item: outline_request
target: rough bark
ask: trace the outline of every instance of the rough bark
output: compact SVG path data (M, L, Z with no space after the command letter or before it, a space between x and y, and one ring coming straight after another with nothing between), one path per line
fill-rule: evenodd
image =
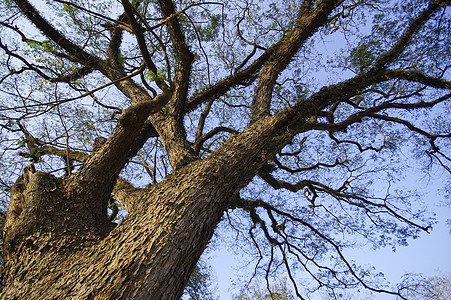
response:
M261 120L240 134L234 135L211 157L190 163L160 183L147 189L137 189L120 179L113 194L130 209L126 219L116 226L105 219L96 219L84 203L65 191L71 187L66 181L40 172L36 172L30 167L15 185L6 228L5 243L5 263L2 299L59 299L63 298L82 299L179 299L199 257L205 248L230 201L254 176L270 156L275 154L291 137L287 132L283 141L272 142L274 134L282 130L291 115L289 110Z

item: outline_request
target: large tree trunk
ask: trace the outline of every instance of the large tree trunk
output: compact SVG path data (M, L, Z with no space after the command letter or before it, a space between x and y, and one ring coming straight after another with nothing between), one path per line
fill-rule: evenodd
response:
M124 221L113 228L114 224L108 222L106 217L99 219L97 214L92 212L86 200L76 199L81 195L97 195L88 191L81 193L67 193L68 189L73 190L73 182L36 171L30 167L16 183L13 191L5 229L5 261L2 299L68 299L179 299L199 257L205 248L230 201L252 179L268 158L276 153L290 138L288 133L284 141L271 139L274 133L281 130L290 112L285 111L257 122L241 134L233 136L211 157L193 162L180 169L160 183L147 189L136 189L119 179L114 192L128 210L128 214Z

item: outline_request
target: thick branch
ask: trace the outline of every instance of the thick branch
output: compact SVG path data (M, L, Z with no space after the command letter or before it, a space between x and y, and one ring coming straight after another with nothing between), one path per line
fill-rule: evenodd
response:
M95 69L98 69L101 64L100 59L88 53L78 46L69 40L59 32L45 20L33 6L26 0L13 0L17 5L23 14L43 33L47 36L59 46L65 50L78 60L81 63L87 66L90 66Z
M128 213L132 213L134 209L138 206L138 202L140 199L140 197L146 193L146 190L133 187L130 183L123 178L119 177L116 183L112 192L112 196Z
M171 104L171 109L176 119L180 122L183 117L187 94L189 86L189 80L191 72L191 66L194 59L194 55L190 50L187 44L179 22L177 17L170 17L176 14L173 2L170 0L159 0L160 7L164 17L168 19L166 24L177 55L178 64L177 71L177 78L174 98Z
M404 33L393 46L390 50L379 57L376 61L373 67L375 69L381 69L385 67L395 60L404 50L409 44L411 39L420 27L438 10L442 7L449 4L449 0L435 0L430 3L429 7L412 20Z
M55 155L60 157L64 159L74 160L75 161L84 162L89 158L89 154L87 154L83 152L72 150L64 150L56 147L50 146L42 146L34 148L30 153L19 153L21 156L34 158L38 156L39 157L43 155Z
M273 89L277 78L282 70L287 66L293 57L304 43L318 28L326 19L331 12L341 1L333 0L323 0L310 14L300 14L299 19L294 30L280 41L279 45L261 73L260 80L252 106L251 123L262 117L269 114L269 112Z
M400 79L409 81L413 82L417 82L422 84L436 88L445 89L451 89L451 82L446 80L433 77L429 76L417 71L392 70L386 70L384 74L387 78L394 79Z
M149 115L158 111L167 104L171 96L171 93L164 93L149 101L139 102L131 106L122 112L118 124L108 139L99 150L94 152L79 171L70 176L66 181L66 189L69 194L78 195L75 198L84 203L90 210L95 218L100 220L106 216L106 208L108 200L120 171L130 158L135 155L146 139L143 129Z

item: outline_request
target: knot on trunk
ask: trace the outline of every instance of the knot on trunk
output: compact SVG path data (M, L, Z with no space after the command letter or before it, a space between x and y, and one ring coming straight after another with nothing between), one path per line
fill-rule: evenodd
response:
M24 173L20 176L12 187L10 203L8 210L4 228L4 240L5 252L10 252L21 242L28 236L31 236L35 232L42 230L49 211L54 205L55 196L50 195L58 189L58 181L56 177L42 172L37 172L32 164L25 168Z

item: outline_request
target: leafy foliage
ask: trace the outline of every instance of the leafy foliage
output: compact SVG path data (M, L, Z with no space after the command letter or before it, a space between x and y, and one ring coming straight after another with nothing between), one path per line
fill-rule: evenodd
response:
M287 282L286 278L282 278L268 286L263 286L258 280L248 286L242 287L240 293L234 297L234 300L253 300L251 299L260 300L292 300L296 298L294 296L287 286Z

